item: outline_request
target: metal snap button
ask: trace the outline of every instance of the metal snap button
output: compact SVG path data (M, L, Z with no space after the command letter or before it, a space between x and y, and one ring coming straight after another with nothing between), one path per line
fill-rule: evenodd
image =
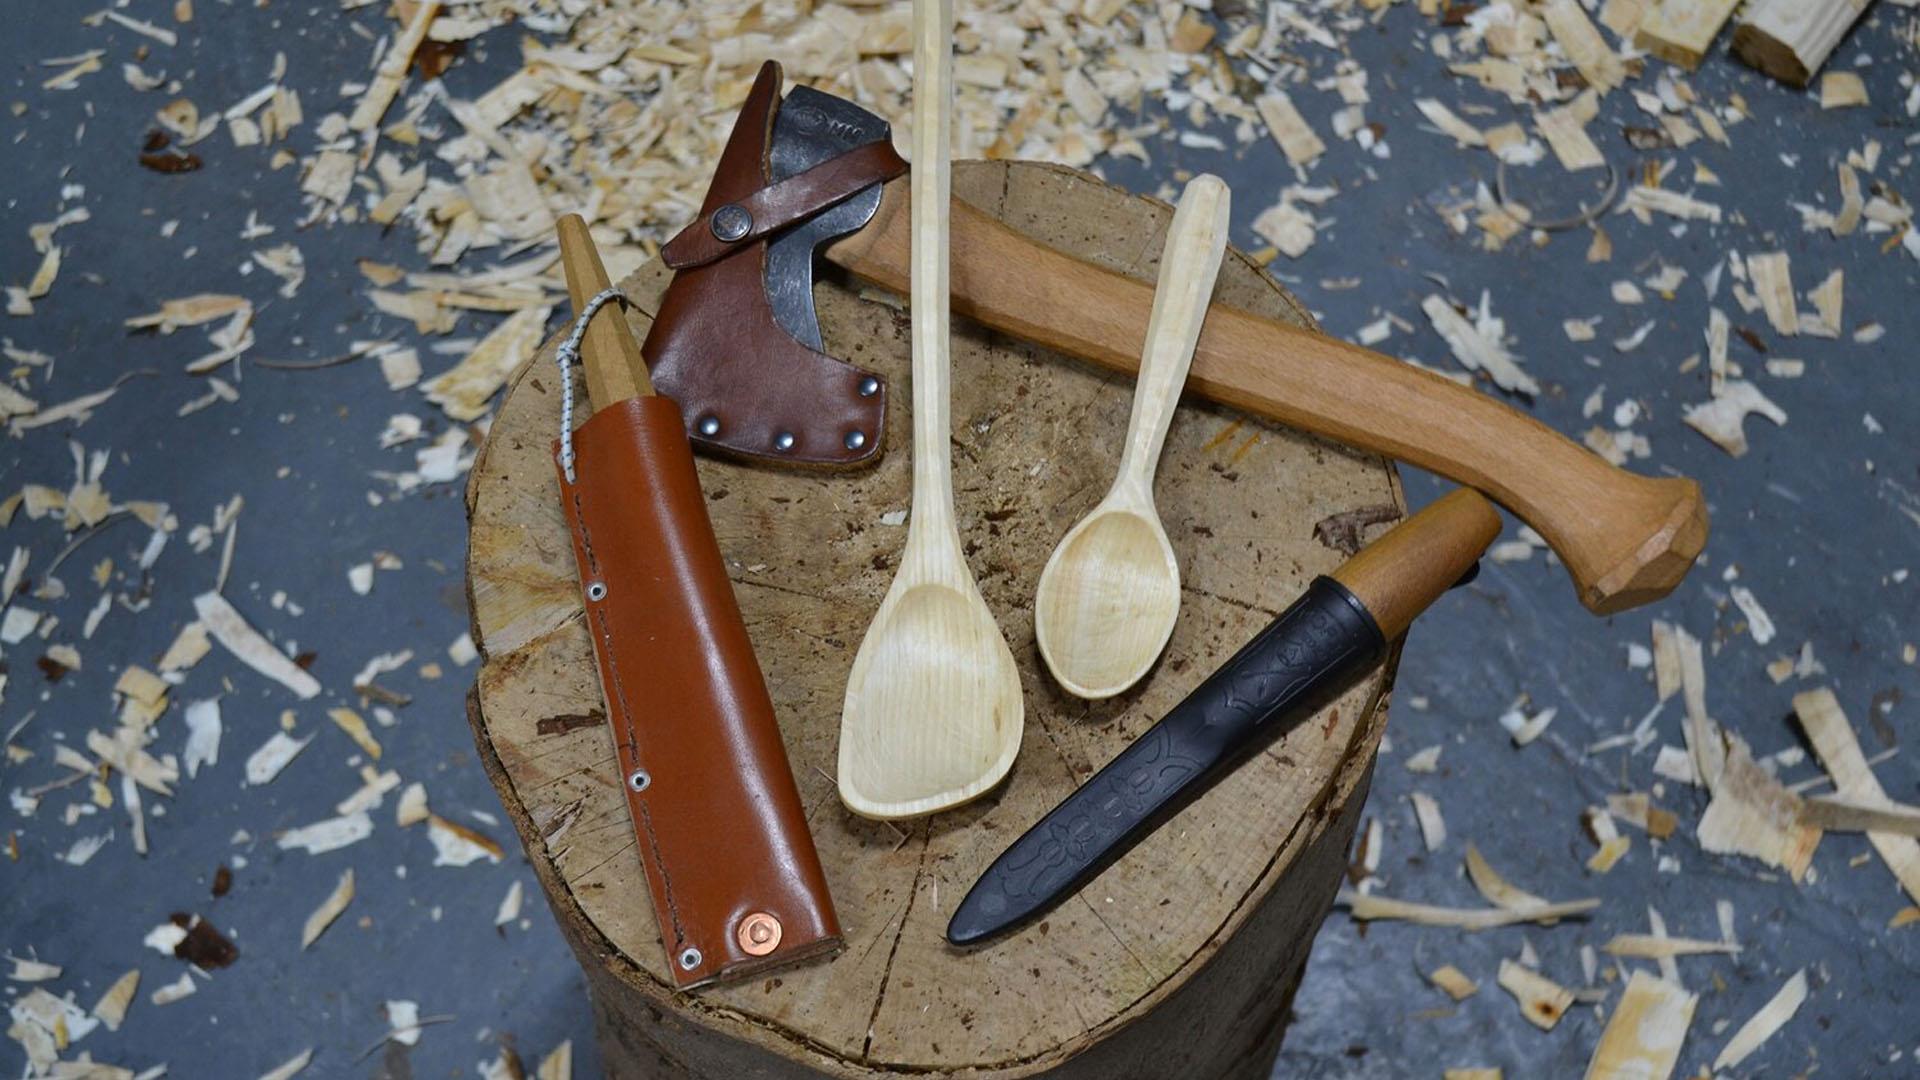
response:
M782 937L782 926L778 919L764 912L755 912L746 916L737 927L736 940L742 950L752 956L765 956L777 949Z
M697 422L696 429L703 437L711 438L717 436L721 428L720 422L717 417L711 414L707 414L700 417Z
M748 234L753 224L752 214L743 207L736 204L728 204L716 210L712 215L710 221L710 228L714 236L721 241L729 243L740 240Z

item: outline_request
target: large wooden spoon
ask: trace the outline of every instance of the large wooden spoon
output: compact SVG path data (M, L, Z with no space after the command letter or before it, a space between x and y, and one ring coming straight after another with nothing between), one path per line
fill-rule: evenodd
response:
M914 0L913 204L910 298L912 358L913 490L910 526L899 569L856 654L845 696L838 759L838 787L844 803L861 816L883 819L912 817L960 805L994 787L1008 771L1020 746L1024 714L1015 661L965 562L954 517L949 445L951 441L947 208L950 194L952 0Z
M1152 481L1188 371L1224 253L1230 206L1230 189L1216 176L1202 174L1188 184L1176 209L1165 244L1118 476L1104 499L1066 535L1052 553L1040 579L1035 602L1035 632L1040 653L1061 687L1078 696L1096 700L1123 692L1145 674L1165 647L1177 621L1180 597L1179 567L1155 507Z

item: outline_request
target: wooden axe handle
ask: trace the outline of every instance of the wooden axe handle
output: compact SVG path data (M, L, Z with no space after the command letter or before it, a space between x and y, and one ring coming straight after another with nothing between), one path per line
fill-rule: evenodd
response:
M1278 422L1419 466L1485 492L1538 531L1566 564L1585 607L1604 616L1664 597L1681 581L1704 546L1709 524L1700 485L1688 478L1650 478L1618 469L1539 422L1486 395L1389 357L1322 335L1214 303L1206 319L1187 382L1189 391ZM957 198L950 214L952 310L982 324L1118 371L1135 372L1152 305L1153 284L1089 265L1021 235ZM827 258L875 285L904 295L908 285L908 222L906 177L889 182L872 223L826 248Z

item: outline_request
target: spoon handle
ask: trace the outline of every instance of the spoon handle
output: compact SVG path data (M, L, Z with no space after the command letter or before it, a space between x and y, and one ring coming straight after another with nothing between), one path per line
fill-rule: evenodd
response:
M1154 473L1189 369L1225 249L1229 224L1230 192L1225 182L1210 174L1201 174L1188 183L1179 201L1166 239L1138 376L1127 438L1116 485L1135 484L1150 503Z
M924 549L950 538L955 552L959 550L954 520L950 460L950 362L949 233L946 209L950 198L950 121L952 101L952 0L915 0L913 11L914 62L910 304L912 364L913 492L907 549Z

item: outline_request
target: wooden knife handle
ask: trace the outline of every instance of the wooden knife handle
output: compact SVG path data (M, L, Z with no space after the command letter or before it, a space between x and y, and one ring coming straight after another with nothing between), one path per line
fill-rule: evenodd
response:
M1382 354L1216 303L1207 316L1188 378L1188 390L1248 412L1428 469L1486 493L1540 532L1566 565L1586 608L1606 615L1657 600L1678 585L1704 546L1709 526L1702 491L1692 479L1643 477L1617 468L1541 423L1488 396ZM950 215L952 310L985 325L1121 372L1136 372L1152 304L1153 285L1090 265L1023 236L956 198ZM827 248L827 257L862 278L896 293L907 290L907 193L904 178L890 182L872 224Z
M581 360L585 373L590 407L597 411L634 396L650 396L654 393L641 347L617 302L601 307L589 324L581 345ZM567 214L558 219L557 228L563 270L576 316L592 298L612 284L590 236L586 222L577 214Z

